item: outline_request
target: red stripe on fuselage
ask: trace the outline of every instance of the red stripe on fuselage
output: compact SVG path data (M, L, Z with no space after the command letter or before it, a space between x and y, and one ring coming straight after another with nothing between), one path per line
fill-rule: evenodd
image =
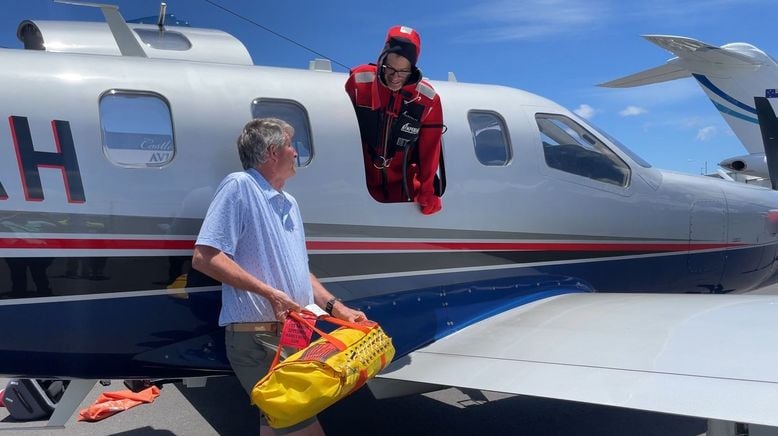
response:
M569 252L573 251L592 252L667 252L692 251L738 247L746 245L735 243L690 243L686 242L672 243L661 242L655 243L646 242L636 243L570 242L442 242L366 241L307 241L307 250L318 251L348 252L355 251L408 251L417 252L462 251L482 252L495 251L548 251ZM0 248L27 249L31 248L40 249L193 249L194 240L105 239L35 238L0 238Z
M655 252L702 250L743 246L745 244L727 243L690 243L686 242L672 243L626 243L552 242L400 242L393 242L347 241L343 242L335 241L309 241L306 246L310 250L355 251L494 251L618 251Z
M156 249L193 249L194 241L190 240L154 240L132 239L82 239L48 238L43 239L33 238L0 238L0 248L13 249L94 249L98 250L135 249L141 250Z

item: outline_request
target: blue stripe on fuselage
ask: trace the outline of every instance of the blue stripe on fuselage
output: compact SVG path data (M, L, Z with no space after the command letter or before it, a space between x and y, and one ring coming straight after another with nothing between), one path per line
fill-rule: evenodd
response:
M520 265L508 269L448 272L427 275L389 276L378 279L335 280L326 282L328 288L379 322L393 339L399 357L462 328L509 309L553 295L592 290L611 292L720 292L751 288L767 281L775 272L776 263L764 261L778 256L775 244L748 248L692 254L646 256L562 264ZM215 291L129 296L119 293L113 299L104 294L98 299L61 301L55 297L15 305L12 300L0 304L0 313L4 334L0 334L0 374L34 377L61 376L92 378L160 378L211 375L230 372L224 353L223 332L217 325L221 292Z

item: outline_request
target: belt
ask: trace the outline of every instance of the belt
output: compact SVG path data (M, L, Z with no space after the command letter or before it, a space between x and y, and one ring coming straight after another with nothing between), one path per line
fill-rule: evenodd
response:
M278 334L280 327L280 322L252 322L250 323L233 323L226 326L226 331L241 332L264 332L269 333Z

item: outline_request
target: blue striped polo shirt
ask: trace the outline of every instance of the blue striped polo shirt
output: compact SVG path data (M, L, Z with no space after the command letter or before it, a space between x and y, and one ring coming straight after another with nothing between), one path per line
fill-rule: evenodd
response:
M269 285L285 292L301 307L313 303L312 287L309 274L308 261L302 220L296 200L290 194L275 190L255 168L246 171L229 174L218 187L202 225L196 244L213 247L227 254L245 270ZM259 322L276 320L272 307L266 299L254 293L222 284L222 306L219 319L220 326L238 322Z

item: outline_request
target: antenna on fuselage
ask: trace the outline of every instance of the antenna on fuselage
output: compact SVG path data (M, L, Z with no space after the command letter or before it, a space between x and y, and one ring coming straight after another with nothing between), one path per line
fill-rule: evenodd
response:
M264 30L276 36L310 52L321 58L330 60L332 62L344 68L348 71L350 67L336 60L302 44L288 37L265 26L253 20L215 2L211 0L202 0L207 3L251 24Z
M167 6L165 2L160 3L160 11L158 20L157 24L160 29L160 31L164 31L164 21L165 23L166 10Z
M769 101L766 97L754 97L755 105L764 146L764 150L766 158L768 173L773 191L778 189L778 120L772 107Z
M118 11L118 6L114 5L93 3L68 0L53 0L57 3L100 8L116 42L121 54L124 56L147 57L145 52L124 19Z

